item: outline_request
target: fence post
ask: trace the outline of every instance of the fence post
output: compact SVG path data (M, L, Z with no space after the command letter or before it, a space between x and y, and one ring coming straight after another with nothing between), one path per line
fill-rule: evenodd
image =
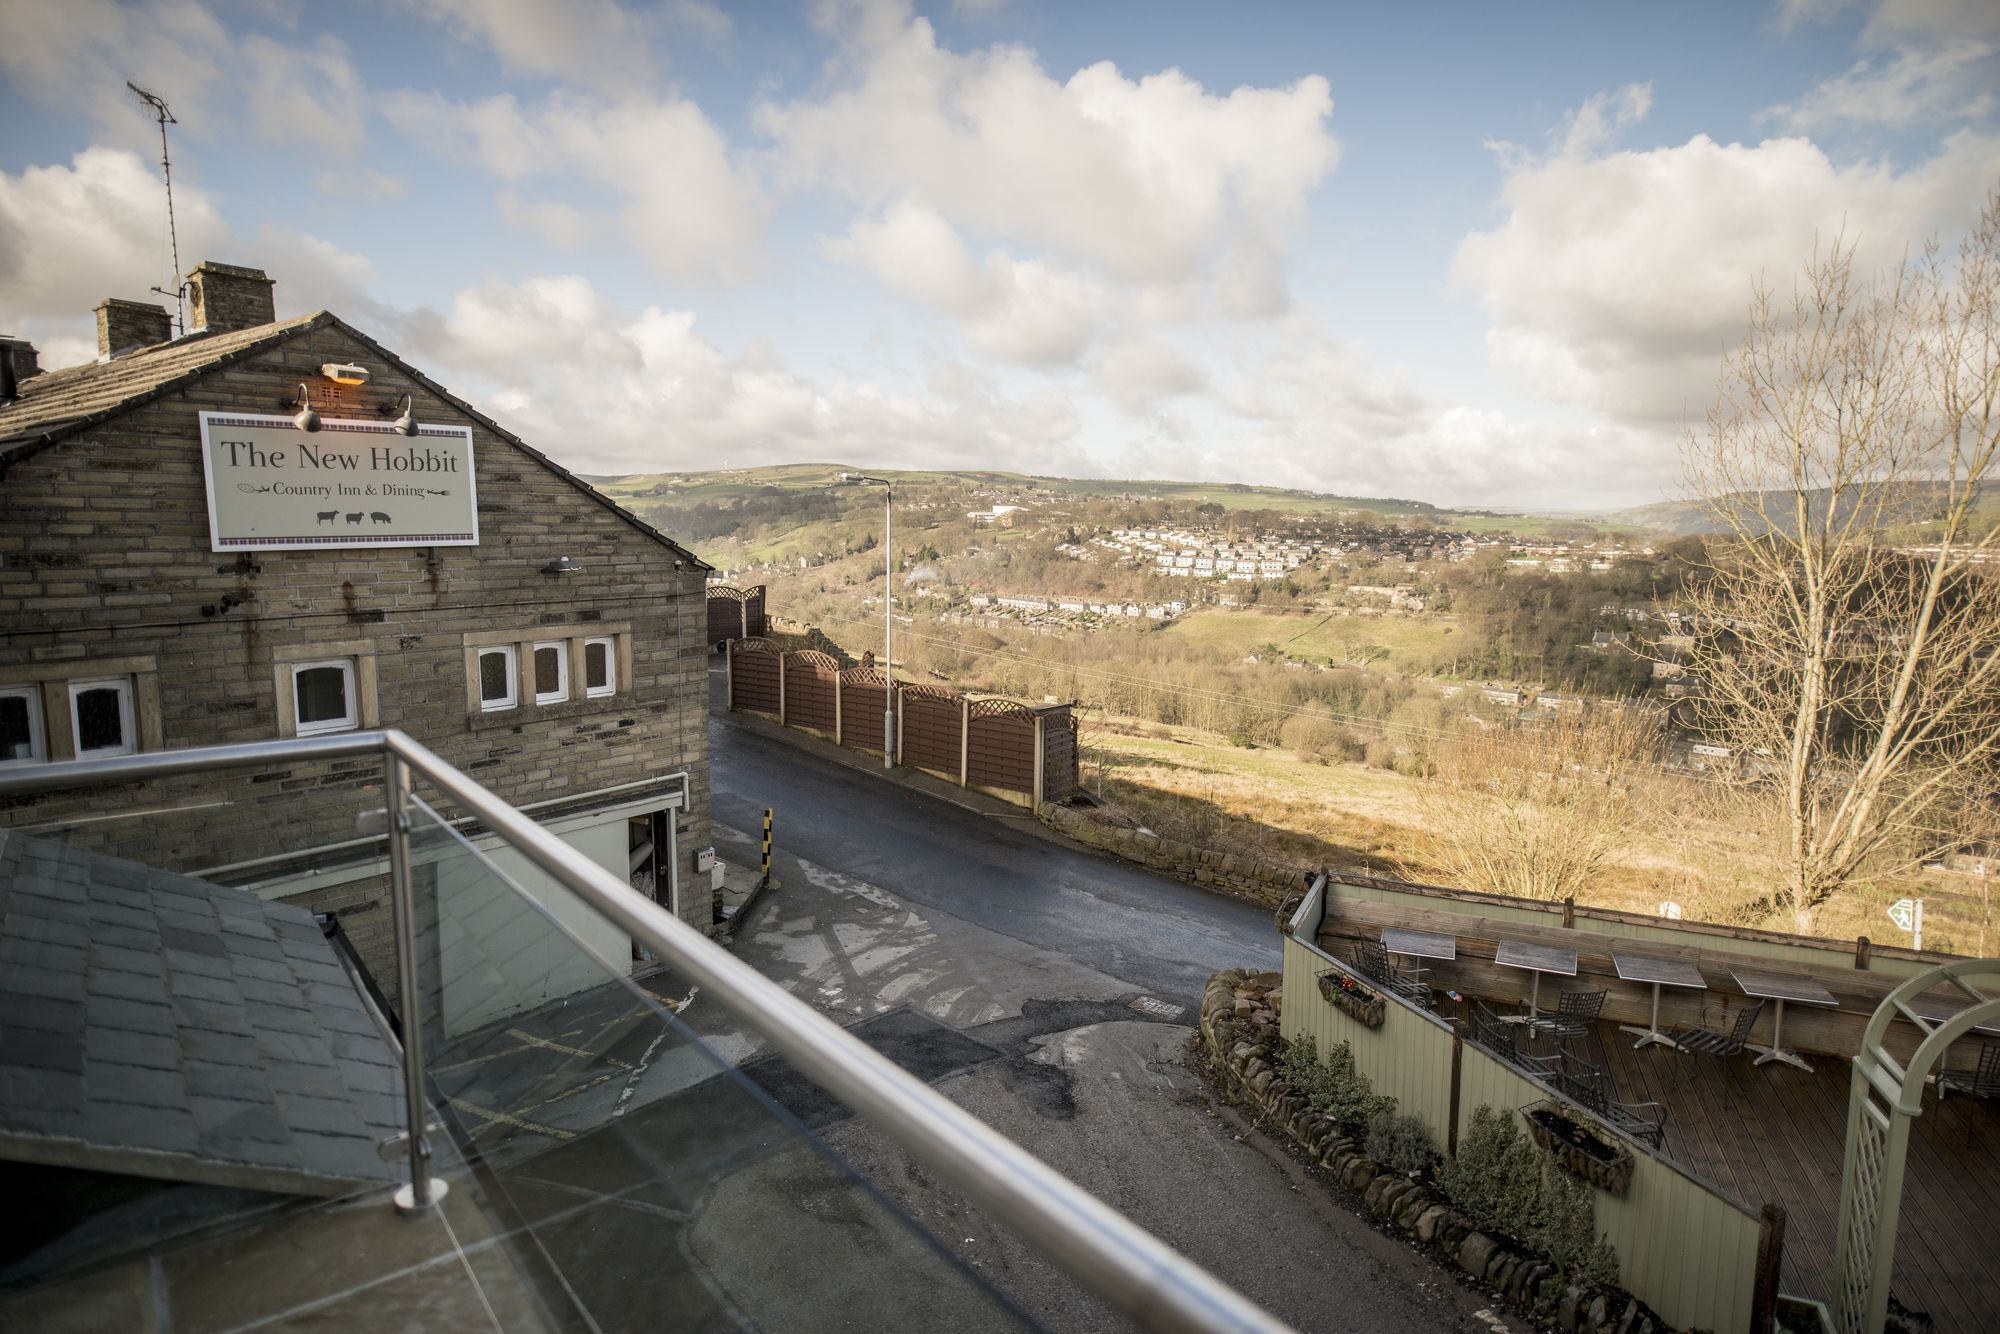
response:
M1045 802L1045 715L1038 711L1034 716L1034 745L1032 795L1034 807L1037 811Z
M746 638L750 636L748 617L748 598L746 597L738 601L739 611L740 637Z
M1774 1328L1779 1281L1787 1217L1784 1208L1766 1202L1761 1209L1757 1252L1754 1270L1750 1328L1758 1334Z
M889 692L888 699L893 706L894 722L894 735L893 758L895 764L903 765L905 726L904 711L905 707L904 698L892 673L885 673L885 689Z
M834 695L833 699L834 719L834 740L836 745L843 744L842 725L842 674L837 665L834 676Z
M1458 1133L1461 1103L1461 1081L1463 1040L1458 1031L1454 1030L1452 1037L1448 1124L1447 1129L1447 1153L1455 1157L1458 1145Z
M789 655L781 652L778 656L778 720L781 726L787 725L786 697L786 680Z
M725 681L726 711L734 711L735 707L733 672L733 663L736 651L737 640L725 640Z
M1856 938L1853 965L1858 970L1869 970L1871 966L1870 960L1871 944L1870 938L1864 934Z
M1563 901L1562 918L1562 925L1565 929L1574 927L1575 907L1575 896L1566 896Z
M959 768L959 781L962 788L969 787L969 729L971 700L966 696L961 696L961 762Z

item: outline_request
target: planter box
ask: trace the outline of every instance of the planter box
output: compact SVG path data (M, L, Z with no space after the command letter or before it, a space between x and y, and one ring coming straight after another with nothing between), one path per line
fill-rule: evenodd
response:
M1316 980L1320 993L1327 1001L1366 1027L1379 1028L1384 1023L1386 1006L1384 999L1347 974L1331 969L1317 973Z
M1777 1299L1777 1319L1776 1330L1781 1334L1838 1334L1829 1309L1821 1302L1780 1294Z
M1614 1194L1623 1194L1630 1180L1632 1161L1629 1150L1601 1136L1595 1127L1560 1104L1544 1100L1521 1110L1529 1135L1566 1170L1590 1184Z

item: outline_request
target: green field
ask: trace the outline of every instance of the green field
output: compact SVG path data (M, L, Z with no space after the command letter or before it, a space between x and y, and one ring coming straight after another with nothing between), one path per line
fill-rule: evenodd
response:
M1325 611L1303 615L1244 610L1212 609L1197 612L1166 628L1165 637L1245 656L1274 643L1290 656L1339 662L1371 661L1392 670L1418 674L1430 674L1451 650L1454 627L1449 617L1327 617Z

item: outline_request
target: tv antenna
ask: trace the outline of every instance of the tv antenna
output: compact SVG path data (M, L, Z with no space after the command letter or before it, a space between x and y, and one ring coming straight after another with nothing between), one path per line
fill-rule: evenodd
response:
M178 123L164 99L127 80L126 85L155 115L159 123L162 148L162 167L165 184L172 268L171 281L175 284L172 289L156 286L150 289L158 294L172 296L176 303L176 326L182 334L186 333L185 284L181 275L173 201L167 125Z

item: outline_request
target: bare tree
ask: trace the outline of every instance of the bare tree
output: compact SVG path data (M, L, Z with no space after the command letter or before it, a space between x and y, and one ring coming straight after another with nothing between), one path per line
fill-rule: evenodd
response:
M1919 259L1872 280L1857 273L1854 248L1837 243L1807 264L1789 303L1757 289L1747 340L1725 360L1718 401L1683 449L1687 478L1696 500L1720 532L1692 595L1699 631L1695 665L1706 686L1698 715L1711 740L1732 746L1751 769L1745 797L1778 835L1779 901L1804 931L1831 896L1869 875L1900 868L1951 838L1937 818L1959 781L1993 764L2000 741L2000 519L1985 492L2000 449L2000 195L1995 195L1954 259L1931 245Z
M1624 710L1562 715L1535 725L1468 720L1432 748L1417 801L1426 826L1417 859L1424 870L1465 888L1546 900L1585 895L1598 872L1613 855L1631 842L1646 779L1655 761L1657 721L1650 711L1630 706Z

